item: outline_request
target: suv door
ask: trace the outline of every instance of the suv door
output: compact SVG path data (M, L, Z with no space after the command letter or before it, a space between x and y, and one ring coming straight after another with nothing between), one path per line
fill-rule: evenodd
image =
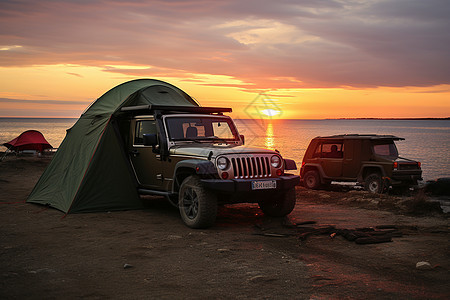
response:
M154 153L152 146L145 146L143 136L145 134L154 134L158 135L157 125L153 116L134 120L131 124L132 138L130 142L130 157L135 174L140 185L147 188L158 189L162 187L163 182L162 167L162 163L160 155L158 153Z
M343 168L343 172L342 177L349 179L356 179L361 168L361 140L355 139L347 139L344 143L345 151L344 155Z
M327 177L334 178L342 176L343 154L344 146L343 141L330 141L326 140L321 142L316 149L314 156L316 157L320 157L320 163L322 167L323 171Z

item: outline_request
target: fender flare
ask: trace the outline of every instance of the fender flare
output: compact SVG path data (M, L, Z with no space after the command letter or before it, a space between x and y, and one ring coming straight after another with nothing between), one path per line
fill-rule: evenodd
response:
M328 178L325 174L322 167L319 163L312 163L305 166L305 169L315 169L319 173L321 182L323 184L325 179ZM306 173L306 170L303 172Z
M284 159L284 162L285 170L297 170L297 166L295 161L291 159Z
M216 168L212 162L208 160L196 159L186 159L188 160L183 160L179 162L175 165L174 174L174 183L172 186L172 191L177 192L181 182L178 182L178 177L180 173L189 173L198 175L202 177L211 177L218 178L218 173Z
M361 182L364 181L364 175L365 169L371 168L373 169L377 169L380 173L382 177L386 177L386 174L384 170L380 165L374 164L363 164L361 167L360 171L359 171L357 179Z

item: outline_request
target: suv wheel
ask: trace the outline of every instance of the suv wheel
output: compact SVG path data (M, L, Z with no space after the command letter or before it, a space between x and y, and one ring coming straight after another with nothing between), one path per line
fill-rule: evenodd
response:
M304 186L309 189L318 189L320 186L320 177L319 173L315 170L310 170L305 173L303 181L304 182Z
M283 193L281 201L277 198L268 198L258 202L259 206L264 214L274 217L282 217L287 215L291 213L295 206L296 202L296 195L295 188L293 188Z
M182 182L179 193L179 209L182 220L188 227L195 228L206 228L212 226L215 222L217 214L217 197L212 193L202 187L199 177L195 176L189 176Z
M383 190L383 186L381 178L379 174L377 173L372 173L367 176L366 177L364 181L364 186L365 190L371 193L381 193Z

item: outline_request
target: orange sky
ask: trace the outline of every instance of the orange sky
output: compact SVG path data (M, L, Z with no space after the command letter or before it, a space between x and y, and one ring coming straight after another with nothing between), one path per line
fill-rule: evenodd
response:
M171 1L64 1L2 1L0 12L0 117L78 117L91 102L116 85L132 79L149 78L164 80L181 88L205 106L233 107L233 118L252 118L269 103L279 113L273 118L302 118L307 119L375 117L450 117L450 62L448 51L450 45L448 5L438 0L427 2L417 0L367 1L276 1Z

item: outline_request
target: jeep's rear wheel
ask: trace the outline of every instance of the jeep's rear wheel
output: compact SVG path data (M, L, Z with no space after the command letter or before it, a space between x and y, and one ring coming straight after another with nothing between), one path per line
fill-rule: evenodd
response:
M217 197L212 193L203 187L198 176L189 176L182 182L179 193L179 209L182 220L188 227L195 228L206 228L212 226L215 222L217 214Z
M319 173L315 170L311 170L306 172L303 180L304 184L305 187L309 189L318 189L320 186L320 177Z
M382 193L383 189L383 185L381 177L378 173L372 173L367 176L366 177L364 181L364 186L365 190L371 193Z
M296 197L295 188L293 188L283 193L283 194L280 200L278 197L272 198L267 198L258 202L259 206L264 214L274 217L282 217L290 214L295 207L296 201Z

